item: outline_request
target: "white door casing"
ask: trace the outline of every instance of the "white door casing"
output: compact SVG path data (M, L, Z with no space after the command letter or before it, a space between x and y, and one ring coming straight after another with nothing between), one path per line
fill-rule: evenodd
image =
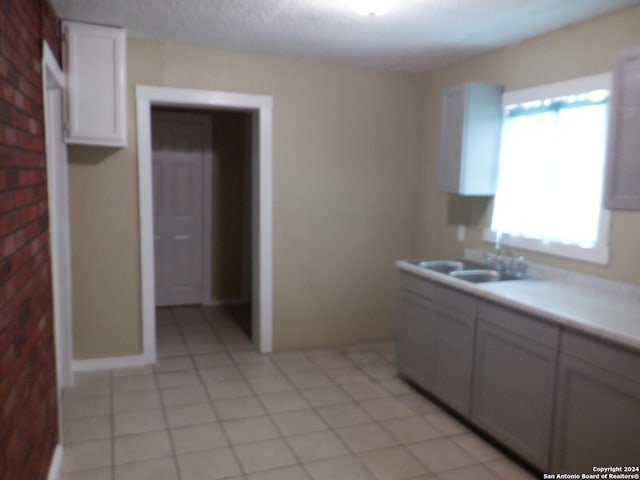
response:
M254 139L252 164L253 186L252 193L253 215L252 240L253 322L258 328L253 330L253 339L261 352L270 352L272 348L272 316L273 312L272 259L272 120L273 99L269 96L166 87L160 87L137 85L136 90L139 212L140 224L141 293L143 331L143 357L145 363L156 363L156 341L154 268L151 130L151 106L178 107L209 110L218 108L244 110L252 113L254 124Z
M72 333L71 258L69 222L67 152L64 140L63 115L63 97L65 85L65 77L46 40L43 44L43 57L42 61L46 159L48 196L50 241L54 332L55 344L57 390L58 397L59 425L61 429L61 395L63 387L74 386L74 374L71 367L72 359Z
M211 228L210 209L204 206L211 203L211 183L210 166L212 157L211 148L211 121L207 114L167 112L153 112L152 117L152 139L153 147L152 160L155 267L156 306L197 304L206 302L210 295L206 288L210 288L210 282L204 280L210 273Z

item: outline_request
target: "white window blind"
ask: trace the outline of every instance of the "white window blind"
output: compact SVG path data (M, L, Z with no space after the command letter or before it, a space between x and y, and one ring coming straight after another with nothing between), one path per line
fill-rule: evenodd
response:
M599 88L594 90L582 90L566 95L543 97L506 105L501 148L497 189L491 226L492 232L529 240L528 247L534 244L530 240L537 240L544 252L549 244L559 244L565 247L570 246L582 249L602 247L602 196L608 112L608 90Z

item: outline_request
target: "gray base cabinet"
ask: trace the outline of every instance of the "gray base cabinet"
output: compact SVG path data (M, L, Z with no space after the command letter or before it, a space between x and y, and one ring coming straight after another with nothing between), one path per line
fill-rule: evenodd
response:
M640 459L640 355L596 340L569 334L562 340L567 352L560 355L552 467L553 472L591 472L592 466L637 466Z
M453 409L466 417L469 417L475 328L475 317L476 301L473 297L447 289L440 288L436 290L435 314L434 379L432 392L444 401Z
M433 345L434 341L433 328L433 310L431 300L411 292L403 290L400 294L398 313L397 332L397 343L399 347L396 354L398 371L421 387L427 390L431 388L433 376Z
M535 318L487 304L480 304L476 346L471 418L475 423L540 470L548 471L552 421L552 414L557 352L559 337L558 329Z

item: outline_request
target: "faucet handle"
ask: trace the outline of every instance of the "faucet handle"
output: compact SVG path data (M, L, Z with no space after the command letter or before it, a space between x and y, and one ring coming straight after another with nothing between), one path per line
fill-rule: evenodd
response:
M526 275L527 269L527 262L524 256L519 256L515 261L514 269L514 273L518 276L524 277Z

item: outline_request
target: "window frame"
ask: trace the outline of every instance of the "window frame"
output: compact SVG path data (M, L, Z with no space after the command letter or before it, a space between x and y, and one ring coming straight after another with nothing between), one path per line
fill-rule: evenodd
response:
M609 264L610 254L609 245L611 214L604 206L602 199L601 205L597 244L590 248L551 242L532 238L513 236L507 233L502 233L501 238L502 245L560 257L603 265ZM612 90L612 74L608 72L559 82L551 83L519 90L505 92L502 97L503 108L509 105L547 98L563 96L600 89ZM498 234L488 225L483 232L483 241L495 244ZM603 196L606 179L606 168L602 169Z

